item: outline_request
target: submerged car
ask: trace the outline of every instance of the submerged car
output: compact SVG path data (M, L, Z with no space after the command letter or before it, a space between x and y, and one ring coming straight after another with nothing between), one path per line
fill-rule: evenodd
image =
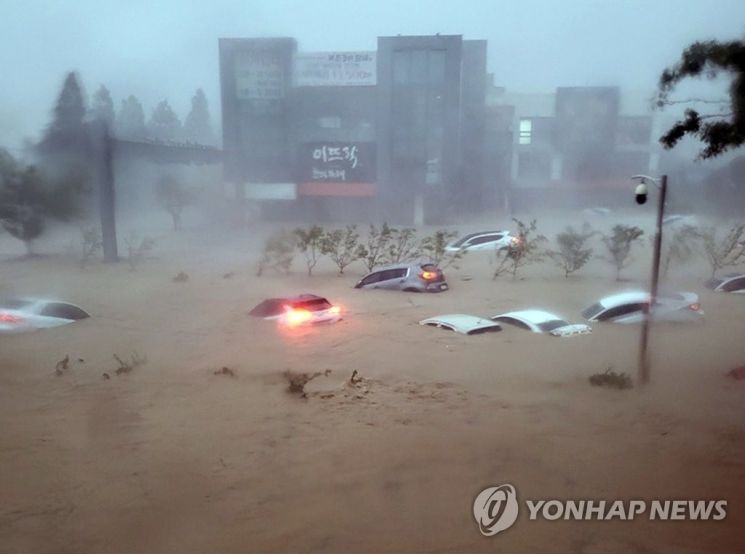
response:
M281 324L293 327L301 325L323 323L335 323L342 319L340 307L330 303L326 298L312 294L303 294L295 297L273 298L265 300L250 310L249 315L267 320L276 320Z
M705 283L706 287L718 292L728 292L745 294L745 274L741 273L734 273L720 277L716 277L709 280Z
M509 231L505 230L499 231L488 231L469 234L446 246L446 252L468 251L491 250L508 248L517 239L511 235Z
M631 291L604 297L581 312L584 318L590 321L610 321L620 323L636 323L644 320L644 308L650 304L650 293L642 291ZM702 320L704 314L700 304L698 295L692 292L658 293L655 304L651 308L655 319L659 320L685 322Z
M356 284L354 288L401 290L407 292L441 292L449 289L443 273L436 265L429 263L408 263L387 266L373 271L365 276Z
M526 330L536 333L548 333L553 336L565 337L577 335L588 334L592 331L591 327L585 324L572 324L556 315L547 311L537 310L520 310L497 315L492 317L492 320L513 325Z
M82 308L70 303L52 300L30 298L0 299L0 333L9 333L29 331L40 329L56 327L91 317Z
M420 325L432 326L453 331L467 335L471 335L501 331L501 327L498 323L472 315L462 314L447 314L425 319L420 321Z

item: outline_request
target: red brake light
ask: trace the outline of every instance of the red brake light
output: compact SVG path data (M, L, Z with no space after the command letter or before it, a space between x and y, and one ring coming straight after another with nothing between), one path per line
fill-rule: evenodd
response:
M423 271L420 275L423 279L428 280L432 280L437 278L437 272L427 271Z
M22 320L22 318L6 312L0 312L0 322L7 323L20 323Z
M700 311L701 307L699 303L694 303L689 306L690 309L694 311Z

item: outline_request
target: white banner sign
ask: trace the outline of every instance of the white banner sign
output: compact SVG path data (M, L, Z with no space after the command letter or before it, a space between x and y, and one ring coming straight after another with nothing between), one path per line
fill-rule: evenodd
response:
M300 53L296 55L294 73L296 87L307 86L311 87L322 86L376 86L376 52L321 52L319 53Z

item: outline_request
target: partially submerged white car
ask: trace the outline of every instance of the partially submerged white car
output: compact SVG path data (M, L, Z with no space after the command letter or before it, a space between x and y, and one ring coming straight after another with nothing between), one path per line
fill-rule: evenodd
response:
M446 251L451 252L466 251L497 250L507 248L517 239L506 230L488 231L468 234L446 246Z
M432 326L457 332L466 335L473 335L491 332L496 332L501 331L501 327L498 323L472 315L462 314L447 314L425 319L420 321L420 325Z
M644 320L644 309L650 302L650 293L642 291L630 291L605 297L582 311L583 317L590 321L610 321L620 323L637 323ZM659 320L679 322L696 321L702 320L704 314L700 304L698 295L692 292L680 292L676 293L662 293L657 295L656 303L651 308L654 319Z
M88 313L81 308L71 303L45 299L31 298L0 299L0 333L13 333L30 331L61 326L91 317Z
M714 277L706 282L706 286L716 292L725 292L745 294L745 273L735 273L719 277Z
M553 336L565 337L588 334L592 331L591 327L585 324L572 324L555 314L546 311L533 309L509 312L493 316L491 319L500 323L506 323L536 333L547 333Z

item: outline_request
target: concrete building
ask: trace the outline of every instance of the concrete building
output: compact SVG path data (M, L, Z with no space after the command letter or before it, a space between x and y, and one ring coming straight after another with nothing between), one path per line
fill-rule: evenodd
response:
M600 204L627 192L629 174L656 172L659 150L652 138L654 121L646 103L616 87L561 87L549 94L516 94L494 86L487 72L486 41L465 39L459 35L379 37L376 52L301 52L293 38L259 39L219 39L225 180L232 185L238 200L258 203L267 217L304 217L315 220L345 219L387 221L398 224L442 223L458 215L515 207Z

